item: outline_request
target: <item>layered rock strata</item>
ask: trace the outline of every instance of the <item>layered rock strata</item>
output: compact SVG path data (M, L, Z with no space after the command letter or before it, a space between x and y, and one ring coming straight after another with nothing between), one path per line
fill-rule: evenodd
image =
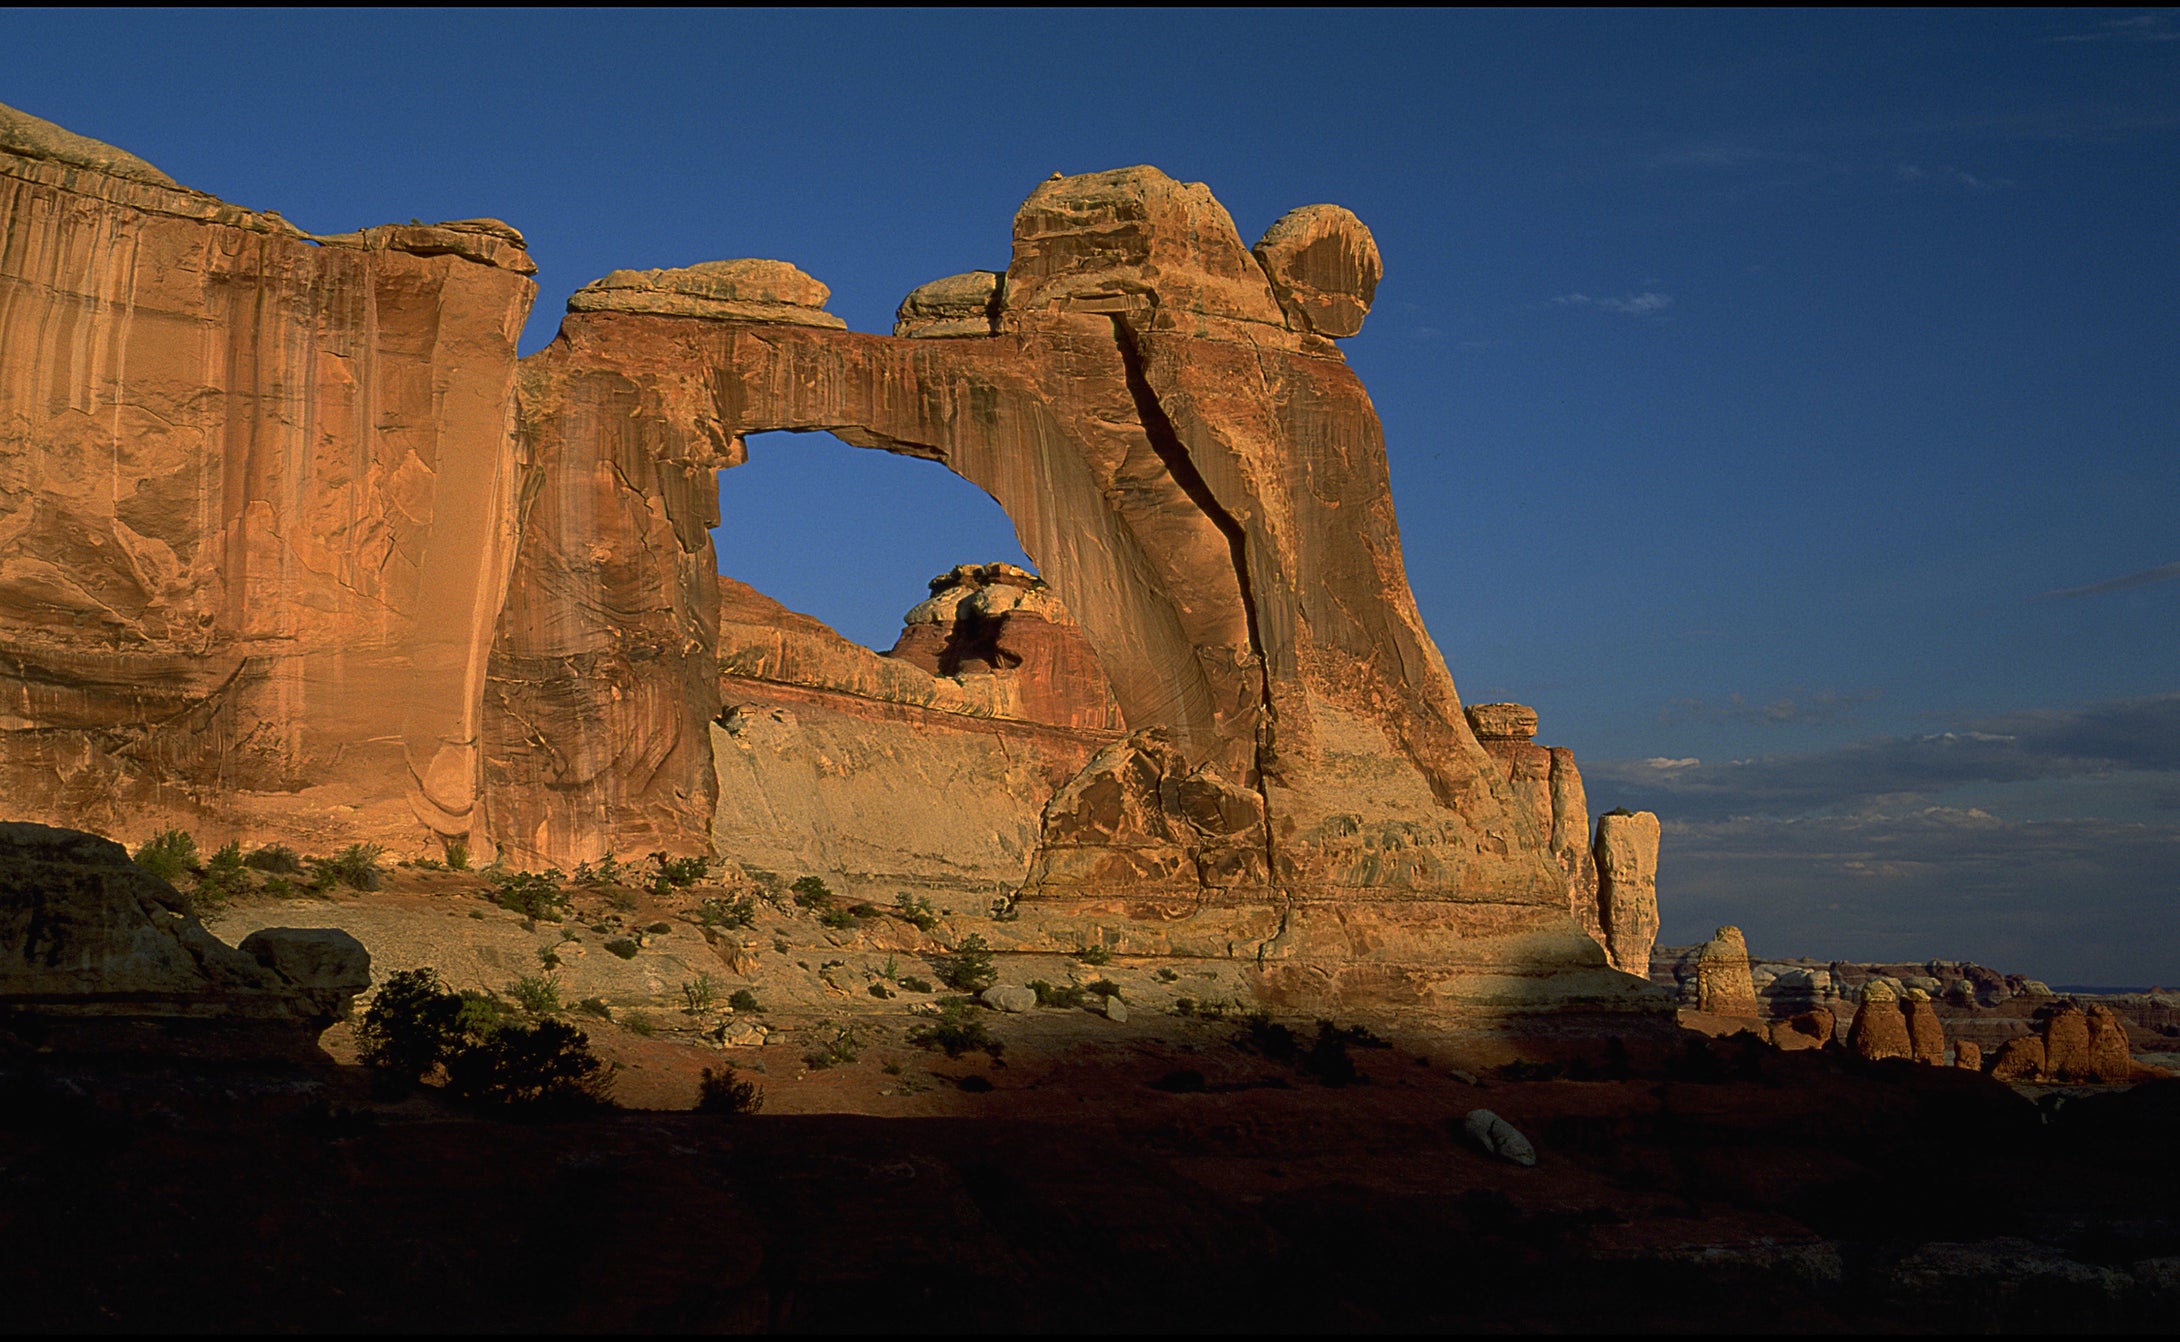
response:
M519 233L489 219L312 237L284 221L182 187L134 157L0 107L0 705L0 781L17 816L123 832L178 822L246 836L367 838L413 846L421 833L489 848L478 800L484 664L514 551L516 460L511 411L516 339L535 289Z
M1660 923L1656 887L1661 827L1654 813L1614 811L1599 817L1593 850L1599 890L1598 905L1609 963L1627 974L1646 974Z
M1585 788L1571 749L1535 745L1538 718L1534 709L1520 704L1494 703L1465 706L1464 716L1485 751L1503 772L1512 802L1532 825L1549 835L1549 851L1565 877L1569 911L1588 936L1607 952L1608 960L1627 973L1627 966L1613 959L1605 928Z
M1748 952L1744 935L1737 926L1717 928L1713 938L1699 949L1697 959L1697 1009L1706 1013L1743 1016L1762 1015L1750 977Z

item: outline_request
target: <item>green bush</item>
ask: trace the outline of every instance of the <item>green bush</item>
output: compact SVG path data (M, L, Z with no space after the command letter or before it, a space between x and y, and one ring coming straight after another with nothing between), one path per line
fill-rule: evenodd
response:
M951 955L941 958L935 966L942 981L951 987L964 992L976 992L995 984L997 976L990 948L979 934L971 934L959 941Z
M240 843L236 841L223 846L204 864L194 891L194 899L200 915L215 913L230 900L248 890L249 881Z
M1057 987L1043 980L1031 980L1027 985L1036 995L1038 1007L1066 1009L1082 1007L1085 1003L1085 990L1078 986Z
M686 1005L685 1010L690 1014L696 1014L712 1008L718 1000L717 985L709 973L700 973L696 979L682 983L681 989Z
M934 991L933 985L928 981L918 977L909 976L899 980L899 984L902 988L912 992L927 994Z
M489 878L494 888L494 901L497 905L536 920L559 922L569 906L569 899L556 878L558 873L499 872Z
M792 883L790 889L793 895L793 902L800 907L815 911L830 909L834 901L833 893L822 879L813 875L805 875Z
M857 927L861 922L852 909L826 908L818 913L818 921L821 925L834 930L848 930Z
M448 841L445 845L445 864L449 870L457 872L468 872L471 868L470 855L466 841L456 839Z
M1122 991L1118 985L1104 979L1098 979L1084 986L1086 991L1101 998L1124 998Z
M479 1041L452 1054L445 1061L448 1093L460 1099L486 1106L531 1111L592 1109L609 1105L614 1073L590 1050L587 1036L572 1024L549 1017L529 1025L503 1025Z
M867 991L870 996L880 999L890 999L895 995L883 982L874 980L867 985Z
M633 960L639 952L640 948L637 942L626 938L614 938L603 942L603 949L625 960Z
M1093 966L1101 967L1111 963L1113 956L1111 950L1100 944L1086 946L1077 953L1076 957L1080 962Z
M447 989L432 968L394 972L380 987L356 1029L361 1061L376 1071L402 1083L415 1083L427 1075L465 1040L464 996Z
M609 1007L601 998L595 996L579 1000L574 1006L575 1011L611 1022L614 1018Z
M655 867L654 892L663 894L674 888L684 888L704 879L709 870L709 859L701 856L674 858L661 850L650 855Z
M762 1013L764 1009L755 995L750 989L736 989L728 999L727 1005L736 1012Z
M1166 967L1160 967L1157 971L1157 976L1161 982L1170 983L1177 982L1180 976L1176 971Z
M949 1058L957 1058L971 1050L982 1050L996 1060L1003 1050L1003 1044L991 1038L979 1011L963 999L956 998L942 1002L942 1013L938 1019L911 1027L905 1037L909 1044L929 1050L943 1050Z
M632 1011L624 1013L619 1022L624 1029L643 1038L650 1038L656 1035L657 1029L656 1024L647 1013Z
M745 896L731 901L713 898L704 900L699 910L699 922L707 926L751 929L755 919L755 902L751 897Z
M244 865L260 871L282 875L301 875L304 869L302 862L295 850L290 846L275 843L259 847L243 859Z
M673 928L671 922L661 921L646 925L642 930L646 935L663 935L671 932Z
M563 1009L557 982L548 976L522 976L509 986L508 992L522 1010L534 1016L548 1015Z
M349 846L331 859L307 859L308 864L323 885L338 883L359 891L376 891L380 886L383 873L380 861L385 849L376 843L356 843Z
M577 884L592 887L621 884L632 876L636 870L632 865L620 863L611 851L595 862L579 863L571 879Z
M752 1115L763 1108L763 1091L755 1083L736 1079L732 1068L729 1064L724 1071L715 1073L711 1068L702 1069L696 1112L732 1115Z
M198 864L198 853L193 837L185 830L171 829L162 832L139 847L133 859L136 865L165 881L172 883L193 872Z

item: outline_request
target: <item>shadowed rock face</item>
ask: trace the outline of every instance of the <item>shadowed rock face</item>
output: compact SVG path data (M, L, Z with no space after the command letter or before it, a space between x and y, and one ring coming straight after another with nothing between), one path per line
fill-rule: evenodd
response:
M873 673L909 702L1005 698L1025 721L1074 735L1041 758L1073 776L1048 777L1013 932L1024 946L1079 946L1086 923L1109 924L1115 949L1255 958L1270 1001L1470 1006L1490 1013L1567 1003L1655 1011L1656 995L1615 973L1576 920L1587 905L1572 757L1508 772L1479 742L1407 588L1378 417L1329 336L1358 330L1377 283L1376 245L1346 211L1314 206L1276 224L1252 255L1209 190L1142 167L1044 182L1017 213L1010 266L924 286L903 303L901 337L851 333L824 312L825 287L784 262L743 260L611 275L580 292L554 344L515 365L512 340L532 292L518 235L494 223L392 228L312 241L270 217L100 167L81 146L38 158L18 127L0 145L8 245L0 445L16 483L0 478L0 650L16 660L8 776L53 812L120 822L139 792L242 831L306 811L362 837L434 834L538 864L719 842L722 731L756 751L776 702L729 703L731 651L713 548L717 471L740 464L747 433L824 429L853 444L940 461L999 500L1070 625L961 602L896 649L926 680ZM1655 931L1655 822L1594 929L1639 969ZM1018 656L1066 682L1037 692L968 688Z

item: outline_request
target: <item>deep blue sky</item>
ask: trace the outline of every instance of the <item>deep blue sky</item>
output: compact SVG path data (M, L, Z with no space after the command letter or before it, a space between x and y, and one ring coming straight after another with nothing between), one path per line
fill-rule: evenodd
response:
M1978 959L2058 981L2180 981L2180 177L2180 23L2173 11L1837 13L1313 13L1247 13L11 13L0 49L0 101L135 151L187 183L326 232L394 219L501 216L529 235L543 291L524 348L549 341L567 293L608 270L750 255L788 258L834 287L833 308L858 330L887 330L900 295L930 277L1006 264L1012 211L1043 176L1146 162L1212 186L1249 240L1293 204L1342 202L1374 228L1388 267L1374 316L1347 349L1383 414L1413 584L1465 697L1534 703L1546 738L1587 760L1594 804L1652 806L1668 821L1663 903L1669 941L1738 921L1760 954ZM726 570L883 647L931 572L1013 548L997 506L935 467L780 435L724 480Z

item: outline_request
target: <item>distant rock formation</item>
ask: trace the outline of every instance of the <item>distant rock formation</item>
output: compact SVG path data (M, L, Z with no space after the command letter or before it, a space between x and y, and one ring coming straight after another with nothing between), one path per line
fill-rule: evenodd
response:
M347 933L325 930L260 933L247 954L215 939L200 924L187 897L132 862L119 844L89 834L35 824L0 822L0 1049L57 1047L77 1052L143 1052L241 1058L313 1058L317 1033L347 1012L350 999L369 985L369 954Z
M1514 804L1529 823L1549 835L1549 850L1567 881L1568 906L1579 926L1611 957L1599 902L1599 881L1591 844L1591 831L1584 786L1570 749L1535 745L1538 716L1531 707L1509 702L1465 706L1464 716L1485 751L1503 772ZM1615 968L1631 972L1614 960Z
M1928 994L1923 988L1908 989L1902 1008L1906 1018L1911 1057L1915 1062L1942 1066L1946 1062L1948 1046L1943 1026L1932 1005Z
M1651 812L1609 812L1599 818L1593 853L1599 881L1599 903L1609 961L1628 974L1646 974L1660 922L1656 890L1660 836L1659 819Z
M1906 1017L1894 992L1882 983L1872 983L1864 992L1850 1027L1847 1044L1849 1051L1859 1058L1872 1061L1913 1058L1915 1053Z
M1739 928L1731 925L1717 928L1713 937L1699 949L1697 959L1697 1009L1704 1012L1725 1015L1756 1016L1762 1014L1749 975L1749 955L1743 934Z

